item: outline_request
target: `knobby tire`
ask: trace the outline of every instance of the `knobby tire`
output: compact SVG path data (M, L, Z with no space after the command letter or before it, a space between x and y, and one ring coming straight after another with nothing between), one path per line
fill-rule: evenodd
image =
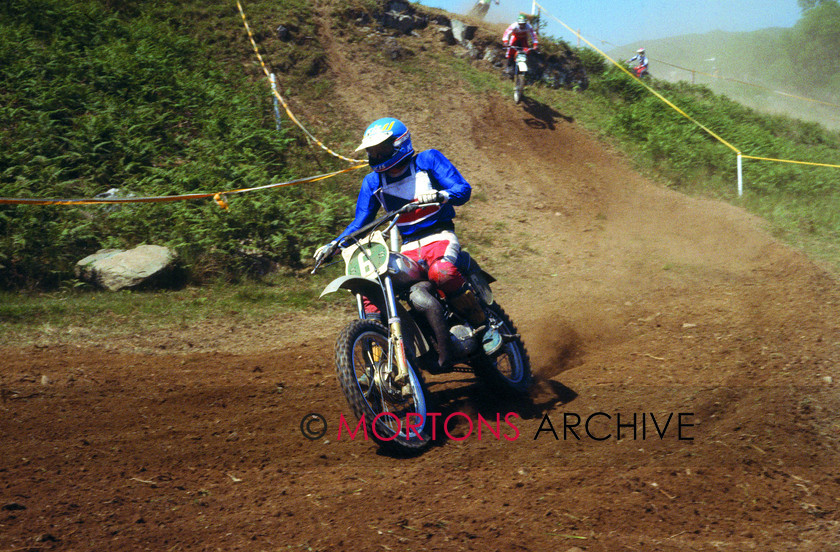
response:
M377 367L387 365L389 330L377 320L355 320L342 330L336 344L336 368L340 386L357 419L364 419L366 434L386 449L397 454L416 454L428 448L432 441L432 419L424 416L431 411L431 398L419 370L409 367L412 393L408 400L395 392L396 388L377 383L374 373ZM425 418L420 428L406 432L405 423L408 414L415 412ZM395 425L391 416L376 417L384 412L392 412L400 422L399 433L395 429Z

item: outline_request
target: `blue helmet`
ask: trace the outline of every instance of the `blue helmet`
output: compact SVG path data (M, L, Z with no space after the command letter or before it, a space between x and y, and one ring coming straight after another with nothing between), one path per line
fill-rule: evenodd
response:
M385 172L415 153L411 141L410 133L404 123L394 118L386 117L377 120L370 124L364 134L362 144L355 150L358 151L385 143L389 143L392 147L389 151L373 156L369 152L368 156L369 164L375 172Z

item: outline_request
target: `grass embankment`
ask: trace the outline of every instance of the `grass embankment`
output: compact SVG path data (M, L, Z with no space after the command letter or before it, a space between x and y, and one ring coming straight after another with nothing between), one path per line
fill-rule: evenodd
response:
M22 198L86 198L118 187L120 196L166 196L260 186L347 167L347 163L314 157L294 129L276 130L267 80L259 71L235 4L193 0L176 3L63 0L20 0L0 9L0 196ZM195 283L220 277L234 279L274 263L298 268L311 247L333 235L352 204L346 192L351 180L338 179L323 185L240 195L229 198L235 208L225 211L208 201L132 204L120 207L0 206L0 289L50 289L71 280L73 263L100 248L125 248L148 242L176 248ZM254 3L254 15L265 21L283 21L291 31L286 43L273 34L257 37L282 64L277 68L289 82L317 81L324 68L324 54L313 37L311 6L302 0Z
M45 292L0 292L0 322L3 328L0 347L49 342L66 342L81 334L94 334L101 339L128 337L168 328L173 329L199 327L202 323L222 320L234 324L260 323L274 318L287 316L294 311L322 312L326 308L353 309L344 294L336 294L318 298L325 285L342 272L336 265L325 269L315 276L303 277L290 273L274 273L257 280L247 279L235 284L219 281L199 286L191 286L180 290L96 292L69 289Z

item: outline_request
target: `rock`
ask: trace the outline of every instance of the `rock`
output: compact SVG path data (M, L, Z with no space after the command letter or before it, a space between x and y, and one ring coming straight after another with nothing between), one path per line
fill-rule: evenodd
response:
M441 41L451 46L455 45L457 42L454 36L450 27L439 27L438 30L441 36Z
M107 199L116 198L120 197L120 188L111 188L104 192L95 195L94 198Z
M488 62L492 64L495 64L504 58L500 51L492 48L487 48L483 56L483 60Z
M386 4L384 13L382 17L382 25L387 28L397 29L401 33L407 35L411 34L415 29L424 28L428 25L428 20L427 16L417 13L410 3L404 0L391 0Z
M112 291L126 288L147 287L170 287L182 284L182 277L178 268L176 254L168 248L154 245L142 245L130 250L102 250L79 261L75 267L75 277Z
M125 192L118 188L111 188L106 191L95 195L94 197L98 199L123 199L135 197L135 194L129 192ZM117 202L112 204L107 204L103 207L106 212L113 212L119 209L120 206Z
M404 0L392 0L387 3L386 11L394 12L399 13L412 13L413 11L411 8L410 3Z
M382 22L385 27L396 29L402 33L407 35L412 33L416 29L425 27L427 24L426 18L413 14L408 14L389 11L384 14Z
M411 51L401 46L397 40L392 37L385 41L383 48L383 53L385 56L393 61L404 59L415 54Z
M477 27L467 25L459 20L451 20L451 27L453 36L457 42L464 45L474 37Z
M464 52L460 55L463 57L473 59L478 59L482 56L480 52L471 42L467 41L464 45Z
M291 36L291 32L288 28L283 25L279 25L275 31L279 39L285 42L290 40Z
M430 21L438 25L443 26L450 28L451 22L449 18L441 14L434 14L429 17Z

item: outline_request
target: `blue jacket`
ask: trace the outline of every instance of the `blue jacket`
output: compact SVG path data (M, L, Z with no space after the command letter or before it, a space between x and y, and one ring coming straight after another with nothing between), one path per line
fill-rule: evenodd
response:
M628 63L632 63L634 61L638 60L640 66L647 68L648 66L648 59L646 55L642 54L636 54L636 55L628 60Z
M454 205L462 205L470 199L471 187L451 162L438 150L431 149L419 153L410 160L408 171L395 179L383 173L370 173L363 180L356 205L355 218L339 236L339 240L365 226L375 219L380 206L387 211L393 211L417 199L420 195L436 190L446 191L449 195L448 201L440 206L423 208L400 216L397 227L405 240L422 230L438 223L450 221L455 217Z

